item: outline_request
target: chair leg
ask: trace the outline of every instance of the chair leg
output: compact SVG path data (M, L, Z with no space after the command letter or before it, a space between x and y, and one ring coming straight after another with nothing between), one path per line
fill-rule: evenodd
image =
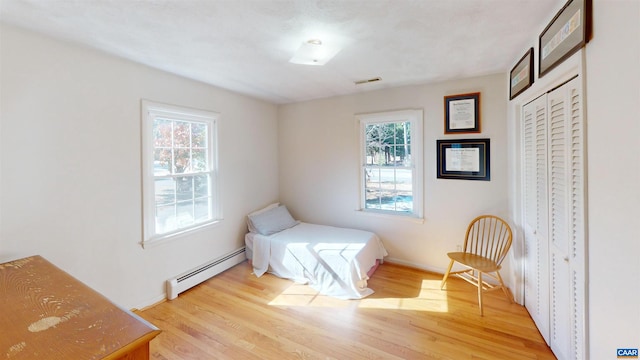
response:
M483 309L482 294L483 290L482 279L482 272L478 271L478 302L480 311L480 315L483 316Z
M510 303L512 303L514 302L510 294L505 286L499 271L496 271L496 274L499 281L502 289L504 293L508 299Z
M450 262L450 263L446 272L443 277L441 284L441 290L443 289L444 285L445 285L448 278L450 272L453 266L454 262L453 258Z

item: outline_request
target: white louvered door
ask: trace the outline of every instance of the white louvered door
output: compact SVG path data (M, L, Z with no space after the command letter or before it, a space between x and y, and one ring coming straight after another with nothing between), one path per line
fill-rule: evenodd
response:
M547 343L549 343L549 289L548 285L549 273L548 258L549 258L547 226L547 121L547 98L545 94L523 107L523 138L525 162L524 160L524 208L525 222L524 226L525 246L525 304L529 312L536 323Z
M587 359L586 323L587 281L587 245L586 216L585 212L586 206L586 187L585 180L586 172L584 118L583 96L580 78L577 78L567 84L567 98L570 108L568 112L569 144L569 187L570 191L569 198L569 242L568 247L571 306L571 329L570 354L573 359Z
M569 281L568 232L569 185L567 172L570 161L568 156L567 111L566 90L564 86L548 94L548 103L547 107L549 111L548 121L549 127L548 135L549 151L549 197L550 269L551 281L550 345L555 355L560 359L569 359L570 341L570 313L569 304L571 303Z
M580 78L576 78L522 107L523 117L524 189L523 198L525 230L525 304L545 339L559 359L585 359L585 311L584 306L586 299L585 227L584 140L582 96Z

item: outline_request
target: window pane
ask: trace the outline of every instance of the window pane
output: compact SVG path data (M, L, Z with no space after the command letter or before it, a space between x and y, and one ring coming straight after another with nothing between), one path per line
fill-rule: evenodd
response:
M160 206L156 207L156 233L161 234L169 232L177 229L177 225L175 221L175 205L170 205L166 206Z
M409 122L404 122L404 126L406 130L406 144L411 144L411 123Z
M394 142L395 130L395 125L391 123L385 123L387 124L380 125L381 137L383 143L386 144L393 144Z
M187 172L190 172L190 156L191 158L190 150L186 149L175 149L174 152L174 174L179 174Z
M193 176L183 176L185 177L180 177L176 179L176 200L178 201L193 200Z
M194 216L196 222L202 222L208 220L212 218L210 202L212 200L209 198L200 199L195 201L194 210Z
M208 170L207 161L207 152L206 150L202 150L194 149L192 152L191 167L191 171L198 172L202 171L206 171Z
M190 147L191 139L190 123L186 122L174 121L173 134L174 138L173 147L183 148Z
M380 197L379 191L375 189L366 189L366 195L365 208L370 209L379 209L381 208Z
M397 209L397 211L412 211L413 207L413 188L412 169L396 169L396 185L397 193L395 201Z
M378 168L365 168L365 208L376 209L380 209L380 172Z
M170 174L172 161L171 154L171 149L154 149L154 176L161 176Z
M380 171L378 168L368 167L369 168L365 168L365 186L367 189L372 188L379 188L380 176Z
M191 200L186 202L181 202L177 203L176 208L176 222L179 227L186 227L194 224L193 203Z
M207 125L202 123L192 123L191 127L192 135L192 147L197 148L207 148Z
M209 180L210 176L208 175L196 175L198 176L194 176L194 193L195 198L197 198L208 197L210 192L209 191Z
M172 121L165 119L156 119L153 124L154 144L154 148L165 147L172 147L172 130L171 132Z
M155 190L155 201L156 205L162 205L171 204L175 203L176 199L175 188L175 183L174 179L170 178L156 178L154 182Z

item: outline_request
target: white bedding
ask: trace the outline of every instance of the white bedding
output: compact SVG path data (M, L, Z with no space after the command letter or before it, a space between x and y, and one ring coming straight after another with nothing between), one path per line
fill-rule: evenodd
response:
M304 223L297 225L269 236L251 232L244 236L248 251L251 255L255 275L260 277L267 271L277 276L293 280L300 283L307 283L322 294L344 299L359 299L374 293L367 286L368 277L367 272L376 264L376 260L381 260L388 254L380 240L373 232Z

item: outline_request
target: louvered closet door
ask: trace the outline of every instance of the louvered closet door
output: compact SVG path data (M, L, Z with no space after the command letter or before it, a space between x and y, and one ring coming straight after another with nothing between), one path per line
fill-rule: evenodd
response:
M584 314L585 290L584 285L586 281L584 262L585 253L584 208L584 146L581 86L578 77L548 94L548 158L549 216L550 286L550 346L559 359L582 359L584 354Z
M569 306L570 302L568 242L568 208L569 203L568 176L567 171L569 163L567 143L568 139L566 126L567 112L567 104L565 95L566 89L562 87L548 94L549 124L548 138L549 146L549 187L550 239L551 309L551 338L550 345L558 358L569 359L570 339L570 321Z
M547 95L545 94L523 107L524 180L524 212L525 222L524 226L525 244L525 305L544 338L549 344L549 251L548 247L547 176Z
M586 186L585 182L586 166L585 153L584 112L582 86L580 78L577 78L567 84L567 95L570 106L568 124L570 140L569 145L570 170L569 181L570 192L569 225L569 263L571 298L571 358L576 359L585 359L587 354L586 347L586 317L587 277L586 250L587 236L585 215L586 203Z
M586 276L585 185L583 110L580 78L576 78L522 107L523 127L523 146L524 162L523 171L524 187L523 196L525 268L525 305L543 336L559 359L585 359L585 328Z

